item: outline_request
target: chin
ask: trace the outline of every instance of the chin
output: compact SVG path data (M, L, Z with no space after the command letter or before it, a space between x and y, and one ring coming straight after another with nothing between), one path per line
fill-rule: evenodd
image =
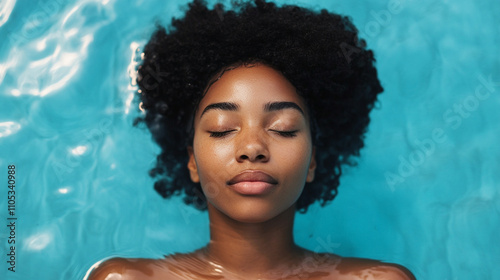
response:
M264 204L258 205L250 203L246 205L239 205L237 209L232 209L230 217L238 221L246 223L260 223L269 221L287 212L293 208L293 212L295 212L295 204L286 205L280 206L267 204L263 205Z
M257 202L240 202L237 206L233 205L230 207L226 207L222 212L232 219L239 222L246 223L260 223L268 221L283 213L287 209L277 209L276 206L271 205L267 202Z

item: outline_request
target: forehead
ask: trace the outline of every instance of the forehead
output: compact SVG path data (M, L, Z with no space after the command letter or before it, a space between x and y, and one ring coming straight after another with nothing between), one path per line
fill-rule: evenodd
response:
M209 87L205 95L199 104L198 113L207 105L216 102L232 102L239 103L243 108L246 105L254 105L259 106L266 103L278 101L288 101L297 103L305 113L306 109L303 100L297 92L295 88L282 74L271 67L260 64L249 66L243 66L227 71Z

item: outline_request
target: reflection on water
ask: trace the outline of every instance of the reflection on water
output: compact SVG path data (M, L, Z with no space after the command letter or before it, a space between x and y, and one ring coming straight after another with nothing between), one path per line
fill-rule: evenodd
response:
M5 137L17 132L17 131L21 129L21 125L18 123L11 121L7 121L9 122L4 122L0 123L0 138L3 137Z
M76 74L88 55L88 46L94 39L95 32L113 20L114 12L110 7L101 3L89 1L77 4L70 9L65 10L57 18L55 14L46 13L45 17L35 18L35 22L26 22L22 29L30 29L26 25L46 26L47 31L38 36L35 34L27 38L19 37L17 43L15 37L10 37L15 43L8 56L9 58L0 67L4 73L9 74L1 79L13 79L17 80L15 87L10 89L11 93L15 95L29 94L42 97L59 90L66 86ZM41 22L43 19L48 20L45 24Z
M0 3L0 27L6 23L9 18L16 3L16 0L5 0Z

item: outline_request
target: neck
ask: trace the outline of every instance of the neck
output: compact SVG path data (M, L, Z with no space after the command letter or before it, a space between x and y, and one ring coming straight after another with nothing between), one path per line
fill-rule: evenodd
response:
M278 267L284 265L289 265L298 261L303 251L304 250L295 244L293 238L293 225L295 213L295 204L285 211L272 219L258 223L245 223L234 220L209 204L208 208L210 221L210 242L204 250L206 255L209 260L221 266L226 270L236 272L240 275L255 276L261 275Z

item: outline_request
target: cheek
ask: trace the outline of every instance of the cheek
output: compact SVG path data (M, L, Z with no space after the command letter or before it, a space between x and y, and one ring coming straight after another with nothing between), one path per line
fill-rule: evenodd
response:
M277 143L276 147L275 147L273 156L281 163L286 165L290 168L293 166L299 170L309 165L309 163L312 151L312 147L306 138L301 141L299 141L288 143Z
M194 145L196 162L197 162L198 171L200 178L200 182L202 186L211 182L217 183L217 178L224 178L228 176L220 176L222 175L227 175L228 166L232 163L233 154L232 145L224 145L215 143L211 143L208 141L195 141Z
M298 146L296 142L294 145L280 145L275 149L274 158L279 164L278 172L281 172L281 177L286 180L285 184L293 188L301 189L305 184L309 168L310 160L311 160L312 148L309 142L303 141Z

